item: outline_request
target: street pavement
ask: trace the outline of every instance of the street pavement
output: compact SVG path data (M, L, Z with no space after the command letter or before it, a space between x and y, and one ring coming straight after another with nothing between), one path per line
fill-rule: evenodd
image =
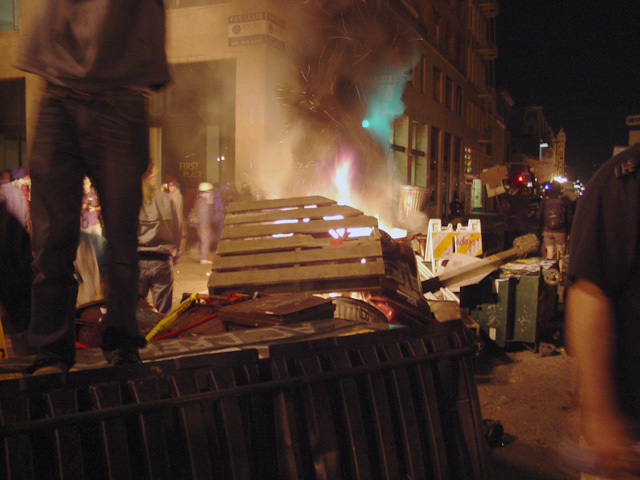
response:
M479 358L476 378L483 418L499 420L505 429L504 446L494 449L489 457L492 474L490 480L574 480L579 478L579 474L564 467L557 453L563 442L578 442L577 413L574 408L573 381L574 363L561 346L552 356L543 356L521 345L515 345L508 351L490 347Z
M208 289L207 285L211 271L211 265L207 264L200 264L197 249L189 249L186 253L179 258L174 268L174 286L172 307L175 308L182 300L183 294L202 293L208 293Z

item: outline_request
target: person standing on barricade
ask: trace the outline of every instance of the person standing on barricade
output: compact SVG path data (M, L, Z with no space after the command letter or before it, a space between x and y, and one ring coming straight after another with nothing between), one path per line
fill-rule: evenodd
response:
M75 308L78 286L74 276L73 260L78 246L83 176L91 177L100 198L107 248L107 311L102 323L101 347L106 360L112 365L140 362L138 349L147 343L137 328L136 314L138 277L137 230L141 198L141 179L150 159L145 95L169 83L169 74L165 48L165 12L162 0L96 0L80 2L74 0L34 1L29 9L37 18L28 26L15 67L42 77L47 82L42 97L29 162L32 184L32 206L34 273L29 341L38 351L35 362L25 370L26 375L67 371L75 362Z

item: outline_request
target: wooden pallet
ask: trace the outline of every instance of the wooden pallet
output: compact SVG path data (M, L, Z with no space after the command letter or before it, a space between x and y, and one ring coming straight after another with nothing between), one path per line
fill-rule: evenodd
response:
M339 205L333 200L319 196L282 199L231 203L227 210L221 235L208 284L210 294L218 295L231 291L250 294L257 292L272 294L307 292L335 292L380 288L385 271L377 219L351 207ZM346 234L337 240L331 236L330 230L339 233L357 229L370 229L370 235L353 238Z

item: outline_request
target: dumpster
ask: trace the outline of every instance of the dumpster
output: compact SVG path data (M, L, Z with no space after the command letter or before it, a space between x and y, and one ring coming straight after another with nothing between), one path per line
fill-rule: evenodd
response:
M544 334L558 327L557 323L558 287L556 280L557 262L539 258L530 258L507 263L477 284L463 287L460 291L461 305L480 326L481 330L499 347L504 348L511 342L517 342L533 345L536 349Z

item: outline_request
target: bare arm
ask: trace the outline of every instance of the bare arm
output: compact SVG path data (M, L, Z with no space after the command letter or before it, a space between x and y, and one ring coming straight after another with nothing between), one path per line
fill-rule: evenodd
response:
M577 360L577 376L580 395L581 423L581 433L591 448L599 454L602 467L607 471L619 474L623 472L640 471L640 461L632 458L630 450L633 440L630 423L620 411L616 398L613 374L615 339L615 326L612 305L608 297L594 284L585 280L578 280L568 291L565 317L568 347L570 352ZM615 478L639 478L633 476Z

